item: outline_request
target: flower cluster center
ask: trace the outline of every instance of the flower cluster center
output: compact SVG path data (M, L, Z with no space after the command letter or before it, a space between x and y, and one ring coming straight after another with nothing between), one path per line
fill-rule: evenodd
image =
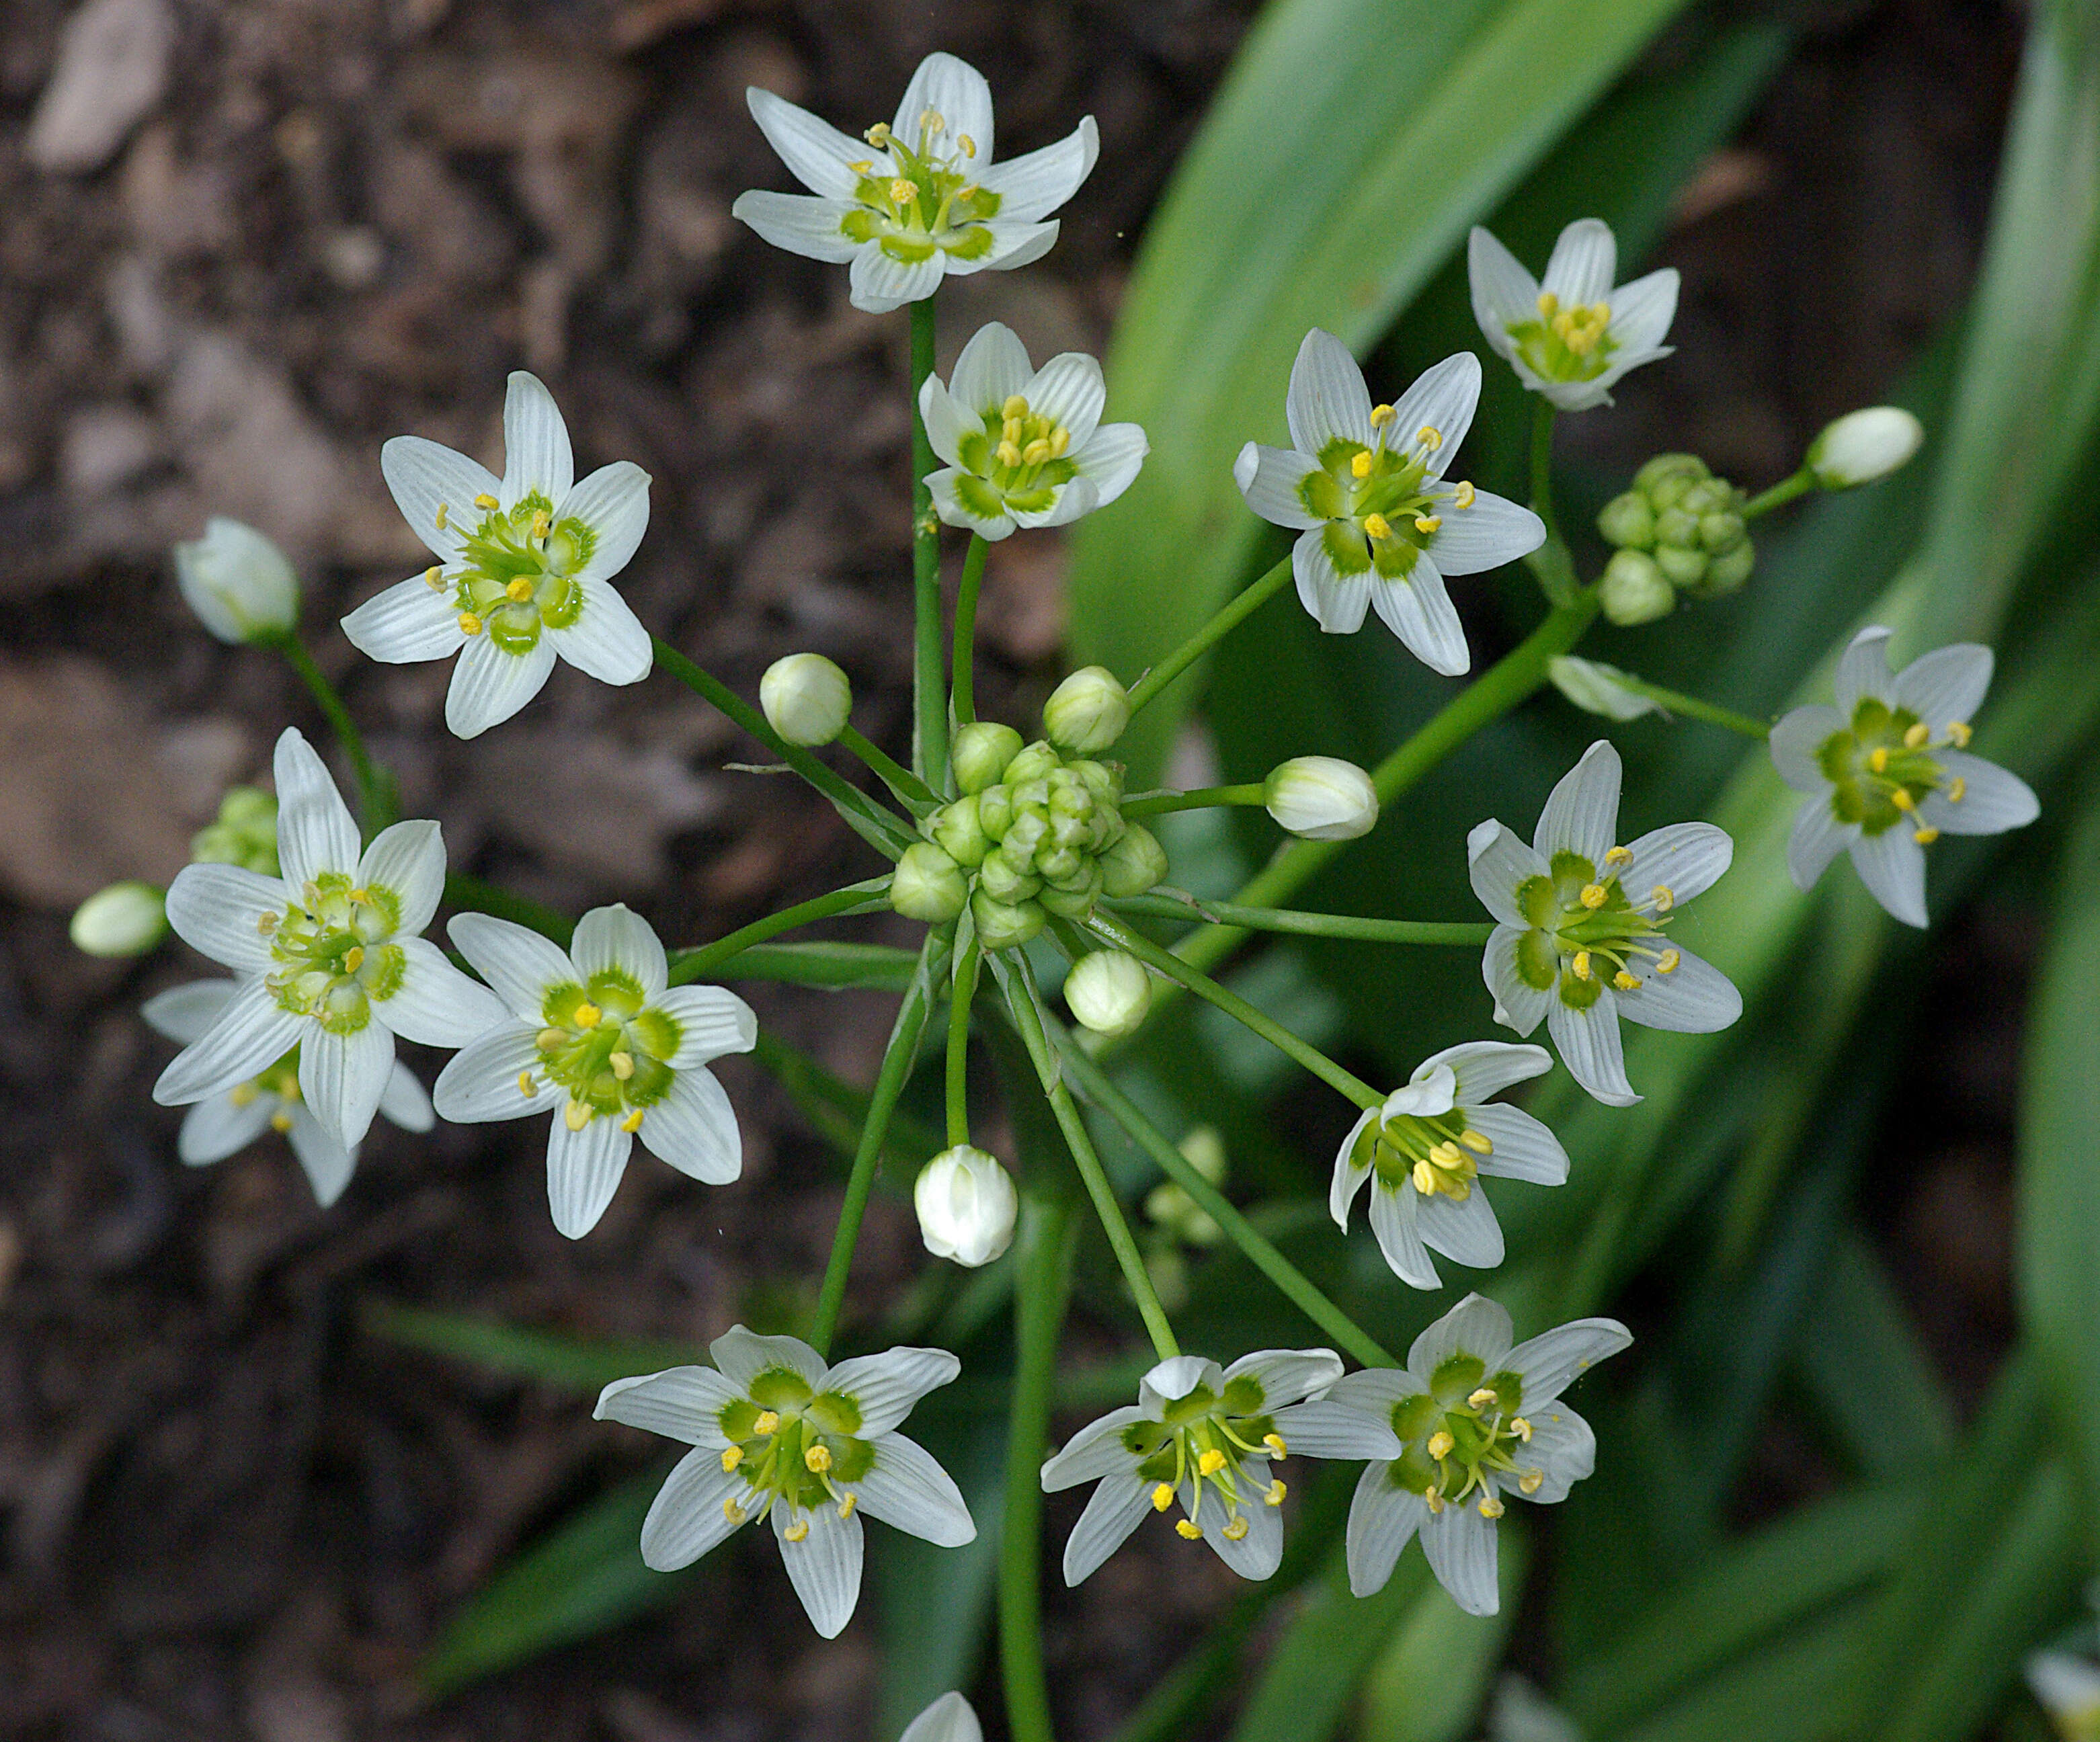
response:
M458 565L448 579L461 629L470 636L484 634L507 652L523 655L535 648L544 629L567 628L578 620L584 597L574 578L588 562L596 543L593 530L572 516L554 520L548 497L535 491L505 513L493 496L479 496L472 505L482 516L474 530L466 535ZM434 590L443 590L448 583L442 570L432 568L425 577Z
M985 222L996 215L1003 199L970 179L978 146L968 135L949 135L945 117L930 108L920 117L915 145L908 145L885 123L871 126L864 137L889 158L887 167L871 158L854 163L855 208L841 218L841 232L854 241L878 240L889 257L906 264L928 258L938 249L960 259L980 258L994 244Z
M1819 767L1833 784L1832 812L1840 822L1857 823L1868 836L1877 836L1901 823L1908 825L1920 845L1938 839L1939 829L1919 822L1917 812L1922 800L1937 792L1951 803L1960 803L1966 794L1964 778L1949 774L1935 751L1966 746L1972 734L1966 722L1952 721L1939 739L1911 710L1865 696L1856 703L1851 724L1825 739L1816 752Z
M1602 374L1617 346L1608 330L1611 311L1608 302L1563 305L1554 292L1542 292L1538 299L1538 319L1511 324L1506 330L1528 366L1542 378L1558 381L1589 381Z
M1393 1405L1391 1426L1403 1444L1402 1455L1388 1467L1392 1483L1423 1497L1432 1514L1477 1497L1478 1510L1491 1520L1504 1511L1492 1478L1513 1484L1524 1495L1535 1494L1543 1484L1545 1471L1529 1459L1526 1449L1533 1436L1533 1425L1521 1415L1522 1376L1506 1370L1489 1376L1481 1359L1460 1352L1448 1357L1435 1369L1428 1391L1402 1398Z
M369 1021L371 1001L390 997L400 983L405 964L403 950L388 941L399 928L400 903L394 892L377 885L358 886L344 873L324 872L307 883L281 913L265 913L257 928L267 940L272 964L266 982L283 1010L316 1020L329 1031L343 1035L360 1032Z
M1399 1114L1368 1123L1358 1140L1357 1164L1374 1166L1379 1183L1394 1190L1408 1183L1423 1197L1440 1193L1460 1203L1470 1197L1481 1158L1491 1153L1493 1145L1485 1134L1469 1127L1462 1109L1455 1107L1442 1116Z
M972 429L960 439L959 452L967 476L958 485L971 509L988 519L1008 509L1040 513L1055 505L1057 489L1077 475L1077 465L1067 456L1071 439L1070 429L1053 417L1032 408L1026 397L1017 393L983 414L983 434Z
M648 1007L640 982L617 968L600 971L584 984L567 983L549 989L542 1008L543 1025L536 1039L538 1074L567 1094L562 1117L571 1130L580 1131L597 1117L614 1118L628 1132L639 1130L646 1109L664 1100L676 1076L670 1063L682 1039L681 1025L663 1010ZM536 1071L529 1069L520 1074L519 1090L529 1097L540 1091Z
M1198 1519L1205 1484L1215 1488L1227 1517L1220 1533L1229 1541L1243 1539L1251 1528L1245 1513L1255 1502L1280 1507L1288 1488L1279 1478L1258 1486L1245 1465L1249 1458L1282 1458L1288 1449L1263 1406L1264 1394L1260 1382L1245 1375L1227 1383L1222 1396L1203 1384L1167 1406L1163 1421L1136 1422L1123 1431L1124 1446L1138 1459L1136 1475L1152 1486L1154 1510L1164 1514L1181 1497L1185 1515L1176 1522L1176 1532L1191 1541L1202 1535Z
M862 1414L854 1398L838 1392L816 1393L802 1375L788 1368L770 1368L753 1377L746 1396L723 1408L717 1420L729 1445L721 1453L723 1471L741 1475L744 1486L724 1501L724 1515L733 1525L765 1518L776 1503L788 1507L790 1521L784 1533L789 1541L800 1541L809 1534L808 1513L825 1504L836 1505L841 1520L853 1515L858 1497L845 1485L863 1480L874 1462L874 1445L858 1435Z
M1566 850L1553 856L1549 873L1527 877L1516 889L1516 901L1530 928L1519 941L1515 963L1522 979L1538 989L1556 988L1562 1002L1573 1009L1586 1009L1595 1003L1607 980L1621 993L1637 990L1645 976L1635 972L1635 964L1652 964L1652 972L1665 976L1677 970L1682 954L1664 943L1663 931L1676 897L1665 884L1631 891L1624 887L1620 873L1634 856L1622 845L1608 851L1602 873L1587 857Z
M1471 484L1460 483L1442 506L1431 492L1437 480L1432 474L1432 457L1444 443L1442 431L1427 425L1409 435L1396 430L1394 408L1381 404L1370 413L1374 439L1370 446L1339 437L1326 443L1317 456L1320 469L1308 472L1297 486L1301 505L1326 523L1322 540L1339 572L1354 576L1374 568L1382 577L1401 580L1408 575L1431 537L1440 529L1444 512L1466 510L1476 498Z

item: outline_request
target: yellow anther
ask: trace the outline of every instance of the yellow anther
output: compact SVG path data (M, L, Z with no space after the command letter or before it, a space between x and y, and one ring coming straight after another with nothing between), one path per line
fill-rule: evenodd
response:
M1658 884L1652 888L1651 893L1652 904L1657 913L1666 912L1674 906L1675 897L1674 893L1669 886Z
M1533 1437L1533 1429L1528 1418L1520 1417L1511 1417L1509 1425L1522 1442L1529 1443Z
M1248 1519L1244 1515L1234 1515L1222 1529L1221 1534L1226 1540L1238 1541L1245 1538L1248 1534L1251 1527Z
M1917 801L1907 788L1899 787L1890 795L1890 802L1900 811L1909 812L1914 809Z
M596 1026L602 1018L602 1012L599 1008L586 1000L579 1003L576 1008L571 1018L572 1025L577 1029L587 1030Z
M472 611L462 611L457 616L457 624L463 635L472 637L480 633L483 628L482 619Z
M265 912L258 917L256 928L260 934L267 937L275 931L280 922L280 915L274 912Z
M1213 1476L1225 1467L1228 1460L1224 1451L1213 1448L1202 1451L1198 1460L1198 1473L1206 1477Z
M270 1123L273 1129L281 1134L289 1134L293 1123L291 1115L285 1110L280 1109L271 1115Z
M865 130L863 136L867 141L880 148L886 146L893 135L891 127L886 122L876 122Z
M810 1532L810 1524L806 1519L797 1518L781 1533L785 1541L798 1543L806 1539Z
M298 1079L294 1077L285 1083L281 1092L280 1098L289 1103L296 1103L300 1100L302 1093Z
M1946 728L1949 742L1957 748L1966 748L1973 736L1972 727L1965 721L1954 721L1948 723Z
M1478 1389L1470 1395L1467 1400L1470 1407L1476 1409L1485 1408L1499 1401L1498 1394L1492 1388L1484 1387Z
M1908 748L1916 749L1924 747L1930 736L1929 728L1921 721L1915 723L1905 730L1903 741Z
M721 1455L721 1468L725 1473L733 1472L739 1467L745 1457L742 1446L732 1444L723 1450Z
M342 957L345 972L354 974L360 969L365 957L365 952L362 946L354 946Z
M1431 452L1440 448L1443 440L1441 432L1434 426L1424 426L1416 433L1415 443Z
M1427 1509L1432 1516L1438 1515L1444 1510L1449 1503L1440 1490L1432 1488L1423 1496Z
M447 530L448 523L448 504L441 501L435 512L435 529L441 531Z
M1517 1484L1520 1492L1528 1497L1537 1493L1543 1485L1545 1473L1542 1468L1532 1467L1525 1470L1520 1475Z
M568 1038L566 1031L561 1028L550 1026L540 1030L536 1038L536 1046L541 1052L550 1052L557 1050L565 1043Z
M1584 886L1580 893L1579 900L1584 907L1593 911L1603 907L1608 897L1608 892L1601 884L1591 883Z
M1288 1491L1286 1484L1280 1479L1273 1481L1268 1489L1264 1495L1264 1504L1273 1507L1280 1506Z
M744 1508L733 1497L724 1500L723 1510L726 1520L733 1526L739 1526L746 1521L748 1515Z
M849 164L848 168L854 174L859 176L866 176L871 174L875 167L871 160L860 160Z
M1630 992L1639 989L1640 982L1634 975L1622 968L1614 973L1612 984L1621 991Z
M521 576L510 581L505 588L506 596L514 602L523 602L533 598L534 584L529 579Z
M1031 466L1038 465L1051 457L1051 444L1046 439L1038 438L1028 443L1022 452L1023 464Z
M1162 1513L1171 1506L1175 1498L1175 1490L1171 1484L1162 1481L1154 1489L1151 1497L1151 1504L1155 1510Z
M643 1109L635 1108L620 1122L619 1127L620 1130L631 1135L640 1131L643 1120Z
M852 1516L858 1505L858 1492L848 1491L840 1502L838 1510L838 1516L842 1522Z
M1586 981L1592 978L1590 952L1586 949L1577 952L1571 964L1571 970L1577 979Z
M804 1455L804 1462L806 1468L813 1473L823 1474L832 1468L833 1462L832 1455L827 1446L820 1441L808 1446Z
M1382 429L1390 425L1393 421L1396 414L1394 407L1389 404L1381 403L1372 408L1370 418L1371 426L1374 430Z
M1009 416L1004 420L1002 429L1002 440L1007 443L1018 444L1026 428L1023 417L1017 416Z
M1384 540L1391 536L1392 530L1389 523L1382 514L1374 512L1365 516L1364 521L1364 529L1368 536L1374 540Z
M1502 1516L1507 1509L1498 1497L1490 1493L1483 1495L1478 1503L1480 1515L1487 1519L1493 1520Z
M567 1102L563 1109L564 1124L572 1131L582 1131L592 1116L591 1109L585 1103L572 1099Z
M1493 1153L1493 1145L1489 1138L1484 1133L1469 1128L1460 1134L1458 1141L1467 1148L1480 1154Z
M1262 1443L1271 1450L1276 1458L1280 1459L1288 1456L1288 1449L1286 1443L1280 1433L1273 1431L1264 1436Z
M779 1431L779 1418L776 1412L769 1409L761 1411L753 1422L754 1434L761 1436L770 1435Z
M1361 451L1351 459L1351 471L1353 478L1360 481L1369 477L1372 465L1372 457L1369 451Z
M1029 412L1029 404L1025 396L1017 393L1009 396L1000 407L1002 418L1012 420L1026 418Z
M239 1084L228 1093L234 1106L244 1108L254 1103L259 1097L262 1092L255 1083L249 1082Z
M632 1054L621 1050L610 1055L607 1062L615 1078L623 1082L631 1078L634 1072L635 1064Z
M543 540L549 536L552 524L550 516L545 509L535 509L530 527L531 536L535 539Z
M500 501L496 496L488 492L477 493L473 501L473 506L484 512L494 511L501 507Z
M1871 771L1877 775L1885 772L1890 759L1890 754L1887 748L1877 746L1869 753L1868 764Z
M1682 961L1681 951L1673 947L1665 949L1657 961L1657 972L1665 975L1674 972Z
M1560 308L1558 296L1549 291L1542 291L1537 300L1537 307L1540 315L1543 320L1551 320Z
M1428 1454L1432 1459L1440 1461L1449 1456L1455 1445L1454 1437L1446 1430L1440 1429L1428 1438L1426 1447Z
M1440 529L1441 523L1440 515L1417 515L1414 523L1417 531L1425 536L1432 535Z
M1913 840L1920 845L1928 845L1939 840L1941 831L1938 827L1928 825L1919 827L1913 831Z
M442 591L443 587L441 568L435 564L426 569L424 577L425 584L434 591Z
M891 179L888 190L890 200L895 205L902 205L909 203L915 197L916 191L915 184L907 179L900 177Z
M1960 803L1965 796L1966 786L1965 778L1957 776L1949 782L1945 795L1950 803Z
M1010 467L1017 467L1021 464L1021 451L1013 441L1003 439L995 450L995 456L1002 465Z
M1455 1144L1445 1140L1434 1146L1430 1152L1430 1158L1441 1166L1447 1168L1455 1168L1463 1164L1464 1158Z
M946 124L944 117L938 111L930 107L923 112L919 118L919 126L924 133L938 134L944 130Z
M1200 1528L1191 1520L1185 1518L1176 1522L1175 1527L1177 1533L1185 1540L1193 1541L1199 1540L1202 1534Z
M1437 1184L1435 1173L1429 1162L1425 1159L1415 1162L1411 1174L1412 1182L1418 1192L1426 1196L1434 1194Z
M347 892L346 899L354 905L369 905L371 902L370 891L362 887L354 887Z
M1615 868L1621 867L1631 862L1633 856L1631 850L1622 845L1615 845L1609 849L1604 857L1604 862L1608 867Z
M1049 439L1051 458L1061 458L1068 451L1071 438L1069 428L1061 424L1053 430Z
M965 157L973 159L977 154L977 148L973 136L965 134L957 135L957 143Z

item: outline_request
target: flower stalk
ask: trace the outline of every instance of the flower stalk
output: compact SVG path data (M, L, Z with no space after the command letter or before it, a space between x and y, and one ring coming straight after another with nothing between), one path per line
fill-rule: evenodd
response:
M1237 595L1182 645L1149 669L1129 691L1129 707L1133 717L1211 649L1293 580L1293 559L1287 555Z
M973 532L968 545L958 588L954 622L952 667L952 710L955 725L959 728L975 722L973 673L976 623L982 581L990 545L982 535Z
M938 792L945 786L947 767L948 720L942 675L940 523L934 513L929 478L938 462L920 408L921 390L934 368L936 348L935 297L929 295L911 304L911 359L910 409L913 473L911 499L914 574L914 766L928 787Z
M368 842L398 818L398 800L390 774L370 756L361 733L340 695L292 628L260 635L258 644L280 651L307 688L351 765L358 788L362 834Z

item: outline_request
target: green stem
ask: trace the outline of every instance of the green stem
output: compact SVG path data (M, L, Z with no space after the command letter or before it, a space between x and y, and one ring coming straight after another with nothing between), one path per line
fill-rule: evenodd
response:
M1721 726L1763 743L1770 739L1771 724L1722 706L1665 688L1621 671L1615 680L1621 686L1653 700L1667 711Z
M1758 517L1796 498L1815 487L1815 479L1805 465L1800 470L1747 501L1738 511L1745 521Z
M928 1018L929 968L943 942L938 930L929 933L920 957L919 969L901 1005L871 1097L821 1287L810 1341L820 1355L827 1355L841 1312L854 1251L884 1146L889 1121L911 1072Z
M981 953L974 940L958 952L951 996L946 1066L946 1095L947 1143L951 1148L969 1144L967 1062L972 1011L981 965Z
M946 780L948 730L942 627L940 530L927 479L938 465L919 408L920 392L935 366L935 301L931 296L910 304L911 340L911 509L914 544L914 766L929 787L942 790Z
M958 589L953 634L952 674L952 702L954 718L957 726L974 722L973 671L975 627L982 580L990 545L981 535L973 534L968 547Z
M1171 1358L1181 1352L1121 1207L1063 1078L1060 1062L1047 1037L1025 962L1007 968L995 966L1004 988L1008 1010L1037 1073L1037 1076L1157 1352L1162 1359Z
M1386 1097L1247 1002L1134 929L1118 924L1097 911L1087 924L1096 937L1136 956L1155 970L1235 1019L1364 1109L1382 1105Z
M1491 668L1389 755L1371 772L1381 806L1388 806L1458 746L1531 695L1541 686L1550 659L1573 647L1599 610L1592 589L1549 615L1524 642ZM1273 907L1286 900L1330 861L1348 843L1298 840L1281 849L1267 867L1237 893L1236 900L1253 907ZM1193 934L1184 941L1176 953L1193 968L1208 968L1224 959L1246 938L1247 932L1236 926L1221 926Z
M1293 578L1292 560L1287 555L1233 599L1187 642L1145 673L1127 695L1132 714L1138 712L1234 628L1264 603Z
M1075 1224L1069 1200L1045 1201L1031 1196L1024 1198L1017 1245L1016 1311L1017 1365L1012 1385L998 1577L1000 1662L1010 1735L1014 1742L1052 1742L1053 1732L1042 1651L1039 1559L1043 1499L1039 1475L1047 1438L1057 1344L1069 1296Z
M1120 807L1121 814L1127 818L1194 809L1221 806L1258 806L1266 804L1266 783L1256 782L1195 789L1180 792L1167 792L1147 794L1124 802Z
M287 630L260 638L257 643L280 652L304 682L351 762L358 787L364 836L368 841L396 819L397 806L390 776L369 755L360 730L340 695L293 631Z
M517 895L466 873L453 872L447 875L444 888L445 903L457 910L482 913L506 920L544 935L566 948L571 940L575 923L560 912L525 897Z
M1555 408L1542 395L1536 400L1530 452L1532 509L1545 524L1546 536L1542 546L1524 559L1539 581L1549 602L1559 610L1573 603L1579 592L1568 545L1560 531L1552 498L1552 437L1556 419Z
M1389 1368L1398 1365L1394 1357L1290 1264L1145 1116L1083 1048L1067 1043L1062 1047L1067 1068L1084 1093L1110 1115L1200 1208L1211 1217L1253 1264L1308 1318L1363 1365Z
M727 686L660 637L652 637L656 665L708 701L828 798L850 822L856 818L869 827L859 831L893 859L914 837L899 820L802 748L789 744L775 732L760 712Z
M1102 905L1114 913L1160 919L1203 921L1239 926L1250 930L1389 944L1480 947L1486 943L1493 928L1489 922L1432 922L1375 919L1243 906L1235 903L1156 895L1104 900Z
M915 814L937 808L944 801L924 783L889 756L849 723L843 727L837 742L869 767L884 781L898 800Z
M705 946L676 952L672 959L669 982L675 986L703 977L751 946L761 943L787 931L823 919L885 906L889 880L886 875L854 884L763 917Z

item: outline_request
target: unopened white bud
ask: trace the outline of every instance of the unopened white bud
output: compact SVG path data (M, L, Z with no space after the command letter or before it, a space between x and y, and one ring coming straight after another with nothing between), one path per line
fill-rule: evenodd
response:
M827 744L836 739L846 725L852 705L852 694L848 677L837 664L820 655L805 652L786 656L770 666L760 681L760 704L770 724L788 743L805 748Z
M1873 482L1897 470L1909 461L1922 442L1924 432L1919 420L1908 410L1882 405L1856 411L1835 420L1821 432L1808 449L1806 464L1817 486L1826 490L1848 488Z
M1624 674L1612 666L1561 655L1548 660L1547 677L1564 698L1582 711L1623 722L1664 711L1657 702L1625 686Z
M957 1145L937 1156L920 1171L914 1188L914 1203L924 1242L931 1254L972 1268L988 1263L1005 1253L1012 1241L1017 1211L1017 1195L1010 1175L993 1155L969 1145Z
M1127 693L1114 677L1101 666L1090 666L1073 673L1060 684L1045 704L1043 716L1047 737L1060 748L1088 756L1108 748L1119 739L1132 717Z
M951 748L951 761L958 787L964 794L975 794L1001 781L1010 762L1025 748L1020 734L1012 728L998 722L978 721L963 726L955 734Z
M236 646L290 630L298 619L299 591L296 574L284 553L262 533L227 517L213 516L207 521L205 537L196 541L176 544L174 553L179 587L186 602L213 637Z
M1634 549L1620 549L1608 561L1599 584L1599 598L1604 614L1610 621L1622 627L1635 626L1668 615L1676 606L1676 590L1653 557Z
M1371 778L1361 768L1344 761L1318 755L1291 758L1273 770L1266 781L1264 803L1273 818L1288 832L1304 838L1324 840L1352 840L1368 833L1377 823L1380 807Z
M1122 898L1142 894L1154 887L1167 874L1168 858L1154 836L1140 824L1127 823L1123 833L1100 857L1103 893L1112 897Z
M1064 996L1075 1018L1088 1030L1111 1038L1128 1034L1141 1025L1149 1009L1151 988L1146 968L1134 955L1112 949L1088 954L1074 965L1065 982Z
M94 956L116 958L140 955L155 946L168 933L162 890L141 881L129 880L110 884L88 898L76 911L70 924L70 937L77 947Z
M893 873L890 896L892 906L901 915L931 924L940 924L959 915L968 897L967 884L955 861L938 846L922 841L905 849Z

